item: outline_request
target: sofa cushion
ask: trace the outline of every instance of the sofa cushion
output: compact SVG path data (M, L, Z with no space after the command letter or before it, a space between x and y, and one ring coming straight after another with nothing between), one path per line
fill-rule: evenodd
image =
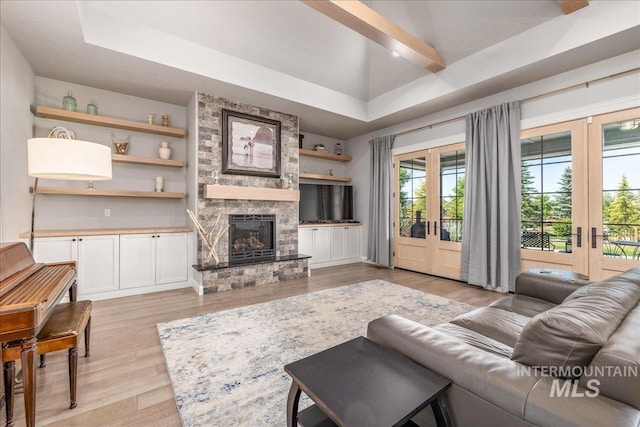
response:
M588 296L600 296L617 301L628 312L637 304L640 299L640 268L635 268L605 280L589 284L584 286L567 296L563 302L565 302Z
M514 347L523 328L530 318L519 314L497 308L487 307L482 307L456 317L451 323L476 332L493 339L510 347Z
M497 308L527 316L532 317L540 313L556 306L556 304L538 298L522 295L514 294L496 301L489 305L489 307Z
M580 368L587 366L595 355L618 327L623 320L640 299L640 268L609 279L584 286L565 299L562 304L536 315L524 328L514 347L512 360L531 366L541 366L558 368L563 371L557 375L565 378L579 376Z
M505 358L510 359L513 351L513 348L488 337L463 327L449 323L445 323L434 326L433 329L434 329L452 336L464 342L482 350L492 353Z
M597 380L600 393L616 400L623 402L640 410L640 369L640 304L630 312L606 343L596 355L580 380L580 385L586 388L591 380Z
M563 276L552 274L543 274L528 272L522 272L516 277L515 290L515 294L524 295L544 300L553 303L560 304L568 295L590 282L586 280L571 279Z

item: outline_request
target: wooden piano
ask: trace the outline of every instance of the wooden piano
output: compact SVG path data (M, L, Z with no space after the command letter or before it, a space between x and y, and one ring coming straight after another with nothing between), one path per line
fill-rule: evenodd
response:
M1 243L0 248L0 343L21 342L21 359L23 378L26 424L30 427L35 426L35 374L37 345L36 336L49 318L54 308L68 290L72 302L77 298L77 274L74 262L46 264L36 263L24 243Z

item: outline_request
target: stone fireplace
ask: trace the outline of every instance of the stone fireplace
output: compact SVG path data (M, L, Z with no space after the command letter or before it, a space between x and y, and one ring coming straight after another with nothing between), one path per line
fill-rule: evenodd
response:
M235 194L216 199L205 197L205 187L214 184L213 172L218 171L220 188L242 187L272 191L280 188L280 179L273 177L222 173L222 110L225 109L277 121L281 123L280 173L286 176L292 173L294 188L298 190L299 161L298 142L298 117L237 102L226 99L198 93L198 178L199 188L197 214L199 220L208 231L220 216L218 227L229 227L227 236L219 240L217 252L220 257L220 264L214 268L201 265L203 290L206 294L237 288L308 277L308 259L298 256L298 201L274 200L264 196L257 200L247 200ZM206 248L199 247L197 261L201 262L206 254ZM271 226L261 224L271 217Z
M274 260L276 256L275 237L275 224L276 216L269 214L262 215L258 214L239 214L229 216L229 264L247 264L253 261Z

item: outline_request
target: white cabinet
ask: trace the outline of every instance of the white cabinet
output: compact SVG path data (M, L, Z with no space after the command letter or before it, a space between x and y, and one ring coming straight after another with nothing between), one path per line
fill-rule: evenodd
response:
M356 262L360 260L360 242L361 226L341 226L305 227L300 227L298 235L298 252L304 254L313 256L309 261L309 265L314 266L326 266L342 264L350 262Z
M108 291L117 290L119 285L119 235L100 235L98 236L86 236L64 237L38 238L34 240L34 259L38 262L51 262L76 261L78 272L78 293L80 297L85 294Z
M129 234L120 236L120 257L121 261L120 278L120 287L124 289L146 286L150 286L155 284L155 234Z
M330 240L331 236L329 227L319 227L315 228L299 228L298 251L303 254L311 255L310 263L314 264L323 262L327 262L331 260L331 249Z
M188 279L188 242L187 233L159 233L157 234L129 234L120 236L120 258L121 262L120 277L120 289L133 288L185 281Z
M352 226L331 227L331 261L359 258L359 253L360 227Z

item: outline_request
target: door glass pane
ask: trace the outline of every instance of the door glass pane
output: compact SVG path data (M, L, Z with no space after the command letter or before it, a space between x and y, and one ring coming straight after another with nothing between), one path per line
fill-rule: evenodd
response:
M522 223L521 244L522 249L563 252L572 252L572 188L571 131L522 139L521 144L522 166L521 177L521 219Z
M440 202L440 240L461 242L462 237L464 199L465 173L465 156L464 149L440 154L440 193L441 197Z
M399 174L399 187L398 192L400 201L399 236L403 237L426 238L426 225L425 221L427 205L426 204L426 157L417 157L400 161Z
M603 234L603 255L607 256L631 259L640 259L640 253L640 142L640 119L604 125L603 130L603 146L602 163L603 169L602 196L603 222L602 226Z

